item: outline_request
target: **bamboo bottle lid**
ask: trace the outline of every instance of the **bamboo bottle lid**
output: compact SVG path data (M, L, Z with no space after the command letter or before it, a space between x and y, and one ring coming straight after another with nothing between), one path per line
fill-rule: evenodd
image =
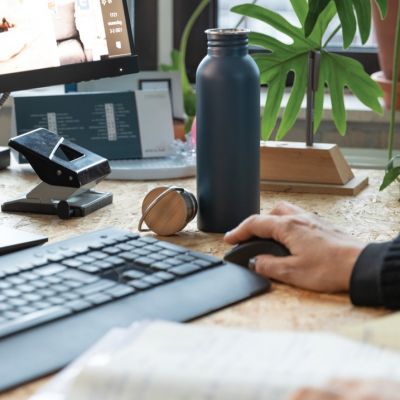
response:
M182 230L195 216L197 212L197 202L194 196L182 188L172 187L158 187L149 192L144 199L142 205L142 217L139 224L139 231L143 231L142 226L144 221L148 228L159 235L164 236L172 235Z

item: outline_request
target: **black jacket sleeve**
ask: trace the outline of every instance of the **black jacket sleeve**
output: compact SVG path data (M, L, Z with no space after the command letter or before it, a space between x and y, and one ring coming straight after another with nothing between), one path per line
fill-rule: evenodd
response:
M356 262L352 275L350 285L350 296L353 304L361 306L382 306L393 309L400 309L400 236L394 240L389 242L369 244L360 255Z

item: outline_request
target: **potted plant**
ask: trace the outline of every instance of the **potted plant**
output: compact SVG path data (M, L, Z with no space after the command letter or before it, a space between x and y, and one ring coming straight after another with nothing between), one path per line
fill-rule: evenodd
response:
M356 26L352 2L356 3L357 15L364 17L358 19L361 35L364 43L369 36L371 17L366 18L360 8L358 0L336 0L336 7L333 0L297 0L290 0L301 26L292 25L277 13L254 4L245 4L233 7L232 11L248 17L256 18L290 37L293 42L288 45L268 35L254 32L250 34L250 44L268 49L269 53L258 53L253 55L261 71L261 83L268 85L269 89L265 106L262 127L262 138L268 141L277 122L285 88L287 74L291 71L295 73L294 82L287 105L277 132L277 139L282 140L295 122L301 107L306 91L308 64L308 54L312 51L320 52L320 63L319 84L315 100L315 115L314 134L322 120L325 85L329 88L331 98L333 119L339 133L344 136L346 129L346 115L343 92L345 87L349 88L358 99L375 112L382 113L382 108L379 102L382 92L378 84L371 79L360 63L348 57L331 53L326 49L335 33L341 29L343 32L345 49L350 45L354 37ZM337 13L341 19L351 19L351 24L339 24L330 36L323 42L324 35L333 18ZM386 0L376 0L381 8L386 4ZM352 14L354 21L350 18Z
M399 60L400 42L400 7L394 7L398 1L392 2L389 0L389 4L396 13L387 18L395 18L394 41L393 54L390 58L386 55L385 59L389 59L392 63L392 68L388 68L385 63L386 74L392 74L390 109L389 133L388 138L388 157L389 161L383 181L379 190L383 190L396 180L397 180L400 174L400 167L395 163L399 160L400 156L393 157L393 152L397 96ZM339 17L343 26L347 28L342 30L347 39L347 43L354 34L357 24L354 18L354 10L357 14L358 25L360 33L365 32L361 35L365 43L367 38L367 34L370 30L371 3L368 1L361 3L357 0L349 0L350 8L346 14L339 13ZM341 0L310 0L310 9L307 18L305 30L306 34L310 34L317 20L324 10L329 1L339 4ZM388 13L388 4L387 0L375 0L377 10L379 10L381 19L384 19ZM348 16L353 13L353 18ZM374 19L377 20L377 14Z

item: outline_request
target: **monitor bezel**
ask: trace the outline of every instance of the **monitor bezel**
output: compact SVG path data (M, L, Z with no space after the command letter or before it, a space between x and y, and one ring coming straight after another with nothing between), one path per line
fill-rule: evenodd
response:
M126 0L122 0L124 9L126 24L132 55L118 57L97 61L46 68L40 69L0 75L0 94L3 93L25 90L49 86L79 82L102 78L120 76L139 72L138 62L133 37L130 21L128 8Z

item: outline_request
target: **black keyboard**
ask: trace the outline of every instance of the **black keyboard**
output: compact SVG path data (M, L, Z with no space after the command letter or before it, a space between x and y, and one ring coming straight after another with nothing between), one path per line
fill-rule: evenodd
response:
M141 318L161 318L182 321L189 320L268 289L270 284L243 268L226 263L215 257L197 252L160 240L110 228L77 237L58 243L26 250L0 257L0 352L2 359L0 370L0 390L33 378L61 367L114 325L126 325ZM35 368L40 358L33 348L43 347L41 351L50 350L54 353L61 350L48 348L53 339L60 346L72 346L67 358L64 354L39 368ZM60 337L60 328L65 332L69 329L80 336L76 343ZM9 381L2 385L1 380L9 369L15 363L15 373L11 375ZM32 357L32 365L24 375L25 357ZM4 349L8 350L11 360L3 359ZM21 351L21 337L25 342L26 351ZM40 329L40 339L32 335ZM19 348L11 351L14 342ZM21 356L20 364L14 360ZM64 320L71 321L67 326Z

